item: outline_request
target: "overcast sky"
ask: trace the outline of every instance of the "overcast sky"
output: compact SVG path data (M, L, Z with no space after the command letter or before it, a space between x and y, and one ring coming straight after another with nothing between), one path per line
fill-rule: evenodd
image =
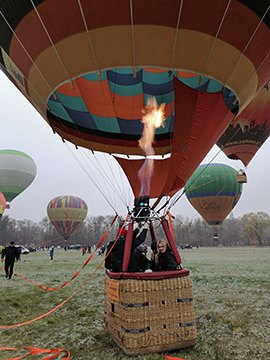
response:
M88 215L105 215L117 213L125 216L126 210L125 204L132 204L132 193L126 181L124 176L112 157L99 154L94 155L89 151L82 148L76 150L73 144L67 142L63 143L61 139L57 134L53 134L52 130L46 122L10 81L6 77L0 70L0 107L1 111L0 118L1 127L0 138L1 144L0 149L12 149L25 152L33 158L37 167L37 175L32 184L11 203L11 208L4 213L17 220L28 219L38 222L47 214L47 206L50 200L59 195L72 195L81 197L88 205ZM248 182L244 187L241 198L233 211L234 216L238 217L246 213L263 211L270 214L270 172L269 168L270 154L270 144L269 139L254 157L247 170ZM180 200L171 210L174 215L180 215L193 219L199 216L183 195ZM230 160L215 146L210 152L203 163L211 161L214 156L219 153L213 162L225 163L237 169L243 168L242 162ZM98 167L98 163L102 164L102 169L106 169L107 177ZM108 185L113 179L113 187ZM100 193L104 193L105 197Z

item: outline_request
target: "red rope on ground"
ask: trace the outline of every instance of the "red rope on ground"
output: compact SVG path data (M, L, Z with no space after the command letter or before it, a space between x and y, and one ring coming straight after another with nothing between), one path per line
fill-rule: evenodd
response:
M63 288L69 284L79 275L82 270L90 261L94 256L97 251L106 238L109 232L118 216L119 215L116 215L109 226L109 227L106 231L97 245L95 250L94 251L84 263L81 268L81 269L76 272L71 278L72 279L68 280L59 286L57 287L47 287L43 285L42 285L35 281L19 273L15 272L14 275L16 275L33 284L39 287L43 290L48 291L55 291L60 289Z
M57 310L58 309L66 303L78 293L92 278L100 268L103 264L109 253L108 253L97 266L93 272L93 273L89 275L87 279L81 284L77 290L66 299L52 309L45 313L37 317L27 321L21 323L10 325L0 325L0 329L10 329L23 326L34 322L46 317ZM101 242L100 240L99 245Z
M25 350L29 351L26 354L11 358L5 359L8 360L19 360L24 358L30 355L38 355L47 354L51 355L49 356L42 357L42 360L49 360L59 358L60 355L62 360L70 360L70 352L64 349L58 348L56 348L48 350L39 348L25 347L16 348L4 347L0 347L0 351L14 351ZM64 356L66 357L61 357Z

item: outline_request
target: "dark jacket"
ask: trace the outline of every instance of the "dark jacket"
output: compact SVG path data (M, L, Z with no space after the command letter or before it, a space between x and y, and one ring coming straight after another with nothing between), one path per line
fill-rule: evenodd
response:
M108 244L106 254L105 264L105 268L106 268L114 272L121 272L122 270L124 251L126 236L119 236L118 241L112 241ZM138 246L144 242L147 234L147 229L143 229L140 233L140 229L136 228L133 232L133 237L131 249L130 260L128 272L134 272L138 271L136 259L134 251ZM113 248L109 255L107 256L112 246ZM114 242L116 244L113 246Z
M156 271L161 271L176 270L177 268L177 263L174 256L172 252L168 247L165 253L159 253L158 256L157 268Z
M16 258L18 260L20 256L19 249L17 247L13 246L8 246L2 250L1 257L3 260L5 257L5 262L10 263L14 263Z

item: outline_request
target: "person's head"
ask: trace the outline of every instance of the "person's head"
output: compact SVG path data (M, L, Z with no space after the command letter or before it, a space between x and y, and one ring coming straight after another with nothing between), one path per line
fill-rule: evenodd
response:
M137 247L138 252L139 252L146 255L147 251L147 246L144 244L142 244Z
M162 239L160 240L158 240L157 245L157 249L159 253L165 253L167 249L167 244L166 240Z
M11 245L13 247L15 243L13 242L15 241L11 241L10 243L10 247Z

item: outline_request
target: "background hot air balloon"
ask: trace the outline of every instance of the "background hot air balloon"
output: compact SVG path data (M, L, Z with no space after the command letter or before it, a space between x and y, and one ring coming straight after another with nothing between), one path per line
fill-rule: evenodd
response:
M217 236L217 231L222 223L235 206L239 200L242 192L242 184L238 183L236 179L237 175L237 171L233 168L224 164L212 163L214 164L203 164L199 166L185 185L185 192L187 199L209 225L213 226L214 236Z
M23 152L15 150L0 150L0 191L2 191L7 201L10 202L14 199L20 194L32 183L35 178L37 170L36 165L34 161L30 156Z
M6 208L6 200L2 192L0 192L0 217L2 216Z
M16 0L2 0L0 6L0 19L1 47L0 62L4 71L61 137L81 146L98 151L128 155L144 155L137 144L142 131L141 114L149 96L155 96L159 104L165 103L166 127L156 130L154 148L157 155L172 154L169 158L155 161L155 169L151 181L150 197L158 197L173 193L181 188L232 120L237 110L241 112L262 88L270 76L270 59L267 52L270 47L268 1L248 2L220 0L196 1L171 1L169 7L166 0L150 1L131 0L70 1L68 7L65 0L21 1L19 6ZM135 195L139 193L137 173L143 162L120 159L120 163L128 177ZM72 17L67 26L61 26Z
M235 119L229 126L218 141L217 144L230 159L237 160L241 160L244 165L247 166L263 144L268 139L270 132L270 82L268 82L255 98L250 103Z
M48 205L47 208L48 217L59 233L67 240L71 234L72 234L77 230L84 220L87 214L88 209L86 203L78 197L65 195L67 196L59 196L51 200Z

